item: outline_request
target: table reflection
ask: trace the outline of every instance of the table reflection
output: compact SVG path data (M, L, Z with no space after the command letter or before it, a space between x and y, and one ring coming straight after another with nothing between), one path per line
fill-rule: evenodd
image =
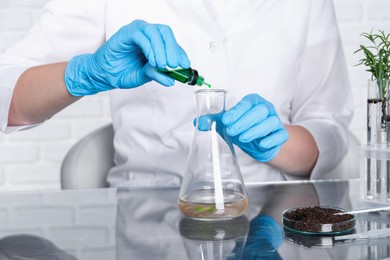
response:
M205 221L192 219L184 217L179 221L179 230L184 242L188 259L242 259L242 254L249 228L249 222L247 216L243 216L233 219L221 221Z
M246 243L245 244L243 252L243 257L238 259L282 259L278 251L278 249L281 245L283 241L283 235L281 227L278 224L275 219L267 215L259 215L250 222L250 227Z
M226 221L203 221L186 218L181 215L177 207L179 187L151 188L113 189L5 194L0 194L0 259L102 260L155 259L191 259L299 259L381 259L390 257L390 238L363 240L336 240L331 236L307 235L290 233L282 228L281 213L288 208L310 206L329 206L353 209L380 206L371 204L359 200L359 181L330 181L297 183L247 184L247 189L250 206L244 216ZM355 233L390 227L390 215L388 211L358 214L356 221Z
M118 259L141 259L145 257L149 259L249 259L297 259L317 253L305 249L313 246L313 242L318 247L322 240L318 237L287 237L281 222L281 214L285 209L296 207L323 205L351 208L351 202L349 198L349 187L348 182L326 183L315 183L307 182L296 184L249 185L247 187L250 206L244 217L227 221L205 221L189 219L181 216L177 208L178 189L145 189L119 190L118 219L117 224L122 227L117 229ZM328 259L338 259L345 257L346 252L332 251L328 252L320 252ZM166 239L155 239L160 237Z
M44 238L37 236L26 234L21 234L17 235L7 236L0 240L0 260L33 260L37 259L42 260L78 260L74 256L58 248L55 244L48 240Z

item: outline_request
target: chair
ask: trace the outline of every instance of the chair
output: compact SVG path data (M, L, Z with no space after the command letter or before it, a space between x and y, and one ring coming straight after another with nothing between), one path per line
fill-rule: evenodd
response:
M89 134L76 143L67 153L62 163L60 172L61 178L61 189L84 189L109 187L106 179L109 169L114 166L114 153L113 138L114 134L112 125L110 124L94 131Z
M114 132L111 124L94 131L83 138L74 145L66 155L61 166L61 189L79 189L96 188L109 187L106 179L108 171L114 164L113 159L114 155L113 138ZM359 177L359 161L357 153L357 149L360 144L357 138L350 132L349 135L349 148L345 157L335 169L326 174L326 179L350 179Z

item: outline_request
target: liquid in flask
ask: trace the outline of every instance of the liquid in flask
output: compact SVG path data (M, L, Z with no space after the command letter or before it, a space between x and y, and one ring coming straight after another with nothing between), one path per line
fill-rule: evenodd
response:
M196 97L197 109L195 132L193 141L187 161L187 165L186 170L180 191L178 206L183 215L190 218L204 220L229 219L235 218L244 214L249 205L248 198L231 139L226 133L226 130L220 119L225 111L225 99L227 91L220 89L200 89L195 92Z

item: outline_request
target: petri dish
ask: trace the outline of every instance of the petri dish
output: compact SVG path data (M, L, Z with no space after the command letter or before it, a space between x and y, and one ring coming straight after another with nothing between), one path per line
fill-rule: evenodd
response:
M282 221L285 230L299 234L312 235L340 235L352 232L355 228L356 222L356 218L355 214L351 214L335 215L335 213L347 212L348 210L336 207L316 206L311 206L309 207L300 207L287 209L282 214Z

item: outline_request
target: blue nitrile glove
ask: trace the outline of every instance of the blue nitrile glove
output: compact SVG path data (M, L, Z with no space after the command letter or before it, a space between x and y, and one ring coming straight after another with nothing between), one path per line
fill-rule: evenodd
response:
M212 128L212 123L215 122L216 124L216 129L219 134L223 137L224 137L223 133L223 129L224 127L221 122L222 113L218 113L216 114L208 114L202 115L199 117L199 121L197 127L200 131L210 131ZM195 118L193 123L195 127L197 123L197 122L196 118Z
M288 134L277 114L272 104L257 94L251 94L246 96L237 104L222 115L222 122L226 127L226 133L232 137L232 141L244 151L255 159L261 162L267 162L273 159L279 151L282 144L286 142L288 138Z
M93 54L86 54L77 56L70 60L65 72L65 83L70 93L74 96L81 96L94 94L99 92L117 88L132 88L140 86L152 80L154 80L165 86L171 86L175 83L173 79L156 71L156 67L161 68L169 67L174 68L179 67L187 68L191 65L186 54L176 41L173 33L169 26L158 24L150 24L141 20L137 20L125 26L124 26Z

